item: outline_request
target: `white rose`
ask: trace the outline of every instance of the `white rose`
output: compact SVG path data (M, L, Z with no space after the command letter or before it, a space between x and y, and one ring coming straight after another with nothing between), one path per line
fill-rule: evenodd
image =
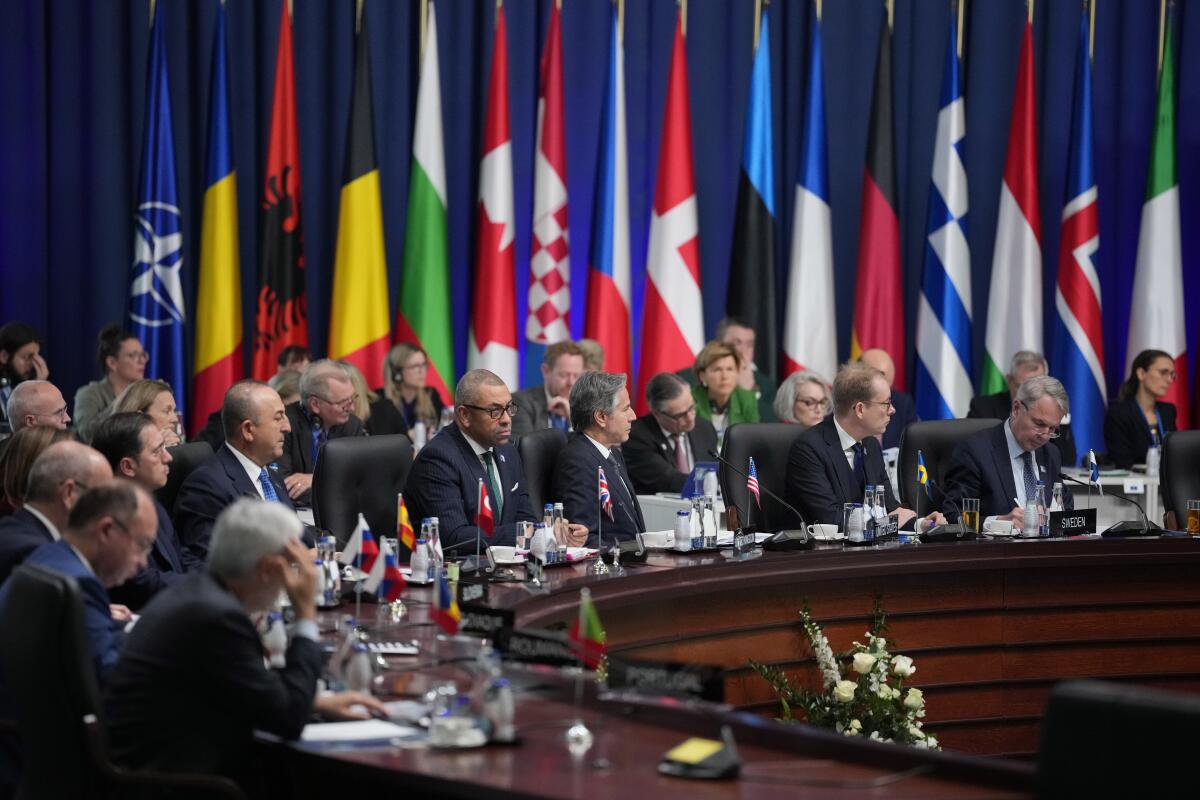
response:
M910 688L904 700L904 706L909 709L916 711L921 709L924 704L922 691L915 688Z
M880 685L876 690L877 696L884 700L888 700L891 699L891 691L889 687L885 685Z
M858 732L862 730L862 722L858 719L852 719L849 725L849 729Z
M840 680L834 685L834 699L840 703L848 703L853 700L856 691L857 685L854 681Z
M893 686L890 690L891 699L899 699L901 695L900 691Z
M915 673L916 669L911 658L900 655L892 657L891 662L893 674L899 677L908 677Z
M871 671L876 662L876 658L868 653L861 652L855 654L853 658L852 667L855 672L865 675Z
M925 735L923 731L919 728L915 726L910 726L908 730L909 734L915 739L922 739Z
M874 643L878 650L881 651L885 650L887 642L885 638L881 637L877 637L874 639Z

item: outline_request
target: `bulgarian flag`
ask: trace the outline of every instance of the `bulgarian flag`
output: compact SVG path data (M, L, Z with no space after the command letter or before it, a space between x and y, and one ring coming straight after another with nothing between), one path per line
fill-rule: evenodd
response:
M569 631L569 639L571 648L580 658L588 669L594 669L598 667L606 654L605 633L591 598L589 589L583 588L581 592L578 618L573 622Z
M1189 428L1186 338L1184 318L1179 187L1176 169L1174 16L1173 7L1168 6L1155 120L1136 260L1126 361L1126 374L1137 354L1146 349L1161 349L1174 357L1177 376L1163 400L1176 405L1178 429Z
M455 379L448 261L446 183L438 48L435 4L429 2L427 28L421 65L414 133L399 310L396 325L396 340L417 345L427 353L429 362L428 384L438 392L444 405L451 405L451 386Z

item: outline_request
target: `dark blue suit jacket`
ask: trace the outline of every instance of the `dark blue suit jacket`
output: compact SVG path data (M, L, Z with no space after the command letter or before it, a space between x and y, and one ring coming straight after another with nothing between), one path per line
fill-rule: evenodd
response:
M842 524L843 503L862 502L865 486L860 486L847 460L834 424L834 417L831 415L796 438L789 453L787 476L787 498L800 510L807 523ZM885 486L885 504L889 514L899 506L888 480L879 442L873 437L868 437L862 441L864 449L864 468L867 484Z
M195 469L180 487L174 511L175 526L183 548L182 557L202 564L206 559L211 535L217 516L240 497L261 498L257 489L236 457L226 445L218 447L213 457ZM278 472L268 467L268 472L280 502L289 508L294 508ZM313 547L312 535L306 529L305 542Z
M583 433L573 432L557 460L555 479L555 498L564 503L564 515L571 522L585 525L589 532L587 543L588 547L597 547L598 532L602 533L606 549L614 541L634 539L635 534L646 530L644 518L620 448L612 448L610 461L605 461L596 447ZM612 501L612 519L605 514L601 522L598 489L598 470L601 466L604 470Z
M912 395L898 390L892 390L891 397L895 412L892 416L882 438L882 446L883 450L899 447L902 433L908 425L919 420Z
M23 507L7 517L0 518L0 583L7 580L13 569L24 561L39 546L54 541L50 532L38 518Z
M434 436L419 452L406 481L404 496L415 526L425 517L438 516L442 548L475 540L477 535L474 522L478 501L478 480L487 478L484 467L457 425L449 425ZM491 539L484 536L483 545L514 545L517 521L535 521L526 488L522 463L515 447L509 443L495 448L496 464L504 494L502 508ZM470 549L465 544L456 554L465 556ZM497 504L493 498L491 505L494 513Z
M953 519L957 519L962 498L979 498L981 519L986 517L1007 514L1013 509L1016 490L1004 427L1002 424L975 434L959 443L954 449L949 467L945 472L946 491L941 510ZM1045 482L1047 493L1051 490L1054 482L1060 481L1061 457L1058 448L1051 443L1039 448L1034 454L1039 479ZM1064 504L1068 510L1073 508L1073 500L1070 491L1064 491Z
M155 506L158 522L154 547L147 560L147 567L119 586L110 591L111 602L123 604L134 610L139 610L157 593L183 576L186 571L195 571L203 568L202 562L197 562L189 552L185 557L169 515L163 506L155 499Z

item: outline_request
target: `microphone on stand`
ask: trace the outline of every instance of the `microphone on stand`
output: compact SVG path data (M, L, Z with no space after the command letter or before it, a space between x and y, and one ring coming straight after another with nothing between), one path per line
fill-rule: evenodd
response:
M762 543L763 548L769 550L788 550L811 549L813 544L807 530L807 523L803 515L791 504L775 493L760 480L758 489L793 513L802 522L802 528L798 530L781 530ZM708 454L739 475L748 480L747 474L721 455L716 449L709 449Z
M1103 532L1102 536L1113 537L1157 536L1163 529L1158 525L1150 521L1142 505L1132 498L1110 491L1110 496L1132 504L1137 508L1140 514L1141 521L1120 521L1115 523ZM1060 479L1082 486L1091 487L1091 483L1082 481L1060 472Z

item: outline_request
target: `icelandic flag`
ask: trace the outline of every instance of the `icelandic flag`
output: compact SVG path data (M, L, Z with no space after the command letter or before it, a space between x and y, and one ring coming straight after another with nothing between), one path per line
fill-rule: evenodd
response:
M174 390L180 419L187 419L184 407L187 389L184 349L186 315L183 290L183 229L177 187L166 52L162 18L155 18L151 35L142 154L142 168L134 217L134 256L131 274L129 316L131 333L140 339L148 356L145 375L168 382Z
M395 554L385 539L382 543L382 557L373 559L373 563L363 584L363 591L376 594L387 602L394 602L400 595L406 586L406 582L398 566Z
M1089 484L1097 488L1101 496L1103 496L1103 488L1100 482L1100 474L1099 467L1094 450L1088 450Z
M481 479L478 481L477 510L474 521L478 528L491 538L494 532L495 519L485 481Z
M923 457L923 452L919 450L917 458L917 479L919 484L924 490L928 497L932 497L929 482L928 472Z
M1099 248L1098 192L1093 163L1092 89L1091 66L1088 50L1088 17L1084 12L1081 16L1070 143L1066 196L1062 214L1056 297L1057 318L1052 362L1055 375L1061 379L1071 401L1071 424L1079 451L1104 447L1103 431L1106 391L1104 364L1100 282L1094 259Z
M761 500L759 482L755 463L753 457L749 457L749 466L747 474L747 491L755 496L757 506L761 509Z
M604 468L598 467L598 493L599 503L611 520L613 520L612 500Z
M338 557L338 561L344 565L353 565L366 572L371 572L379 554L379 548L362 514L359 514L357 523L354 531Z
M917 360L915 398L920 419L952 419L966 416L972 395L972 306L971 269L967 235L967 179L963 158L965 143L965 108L961 91L960 66L956 48L956 20L950 12L940 109L938 115L927 218L927 231L917 325Z
M455 596L451 590L444 572L440 576L434 600L433 613L435 621L447 635L454 635L458 632L461 615Z

